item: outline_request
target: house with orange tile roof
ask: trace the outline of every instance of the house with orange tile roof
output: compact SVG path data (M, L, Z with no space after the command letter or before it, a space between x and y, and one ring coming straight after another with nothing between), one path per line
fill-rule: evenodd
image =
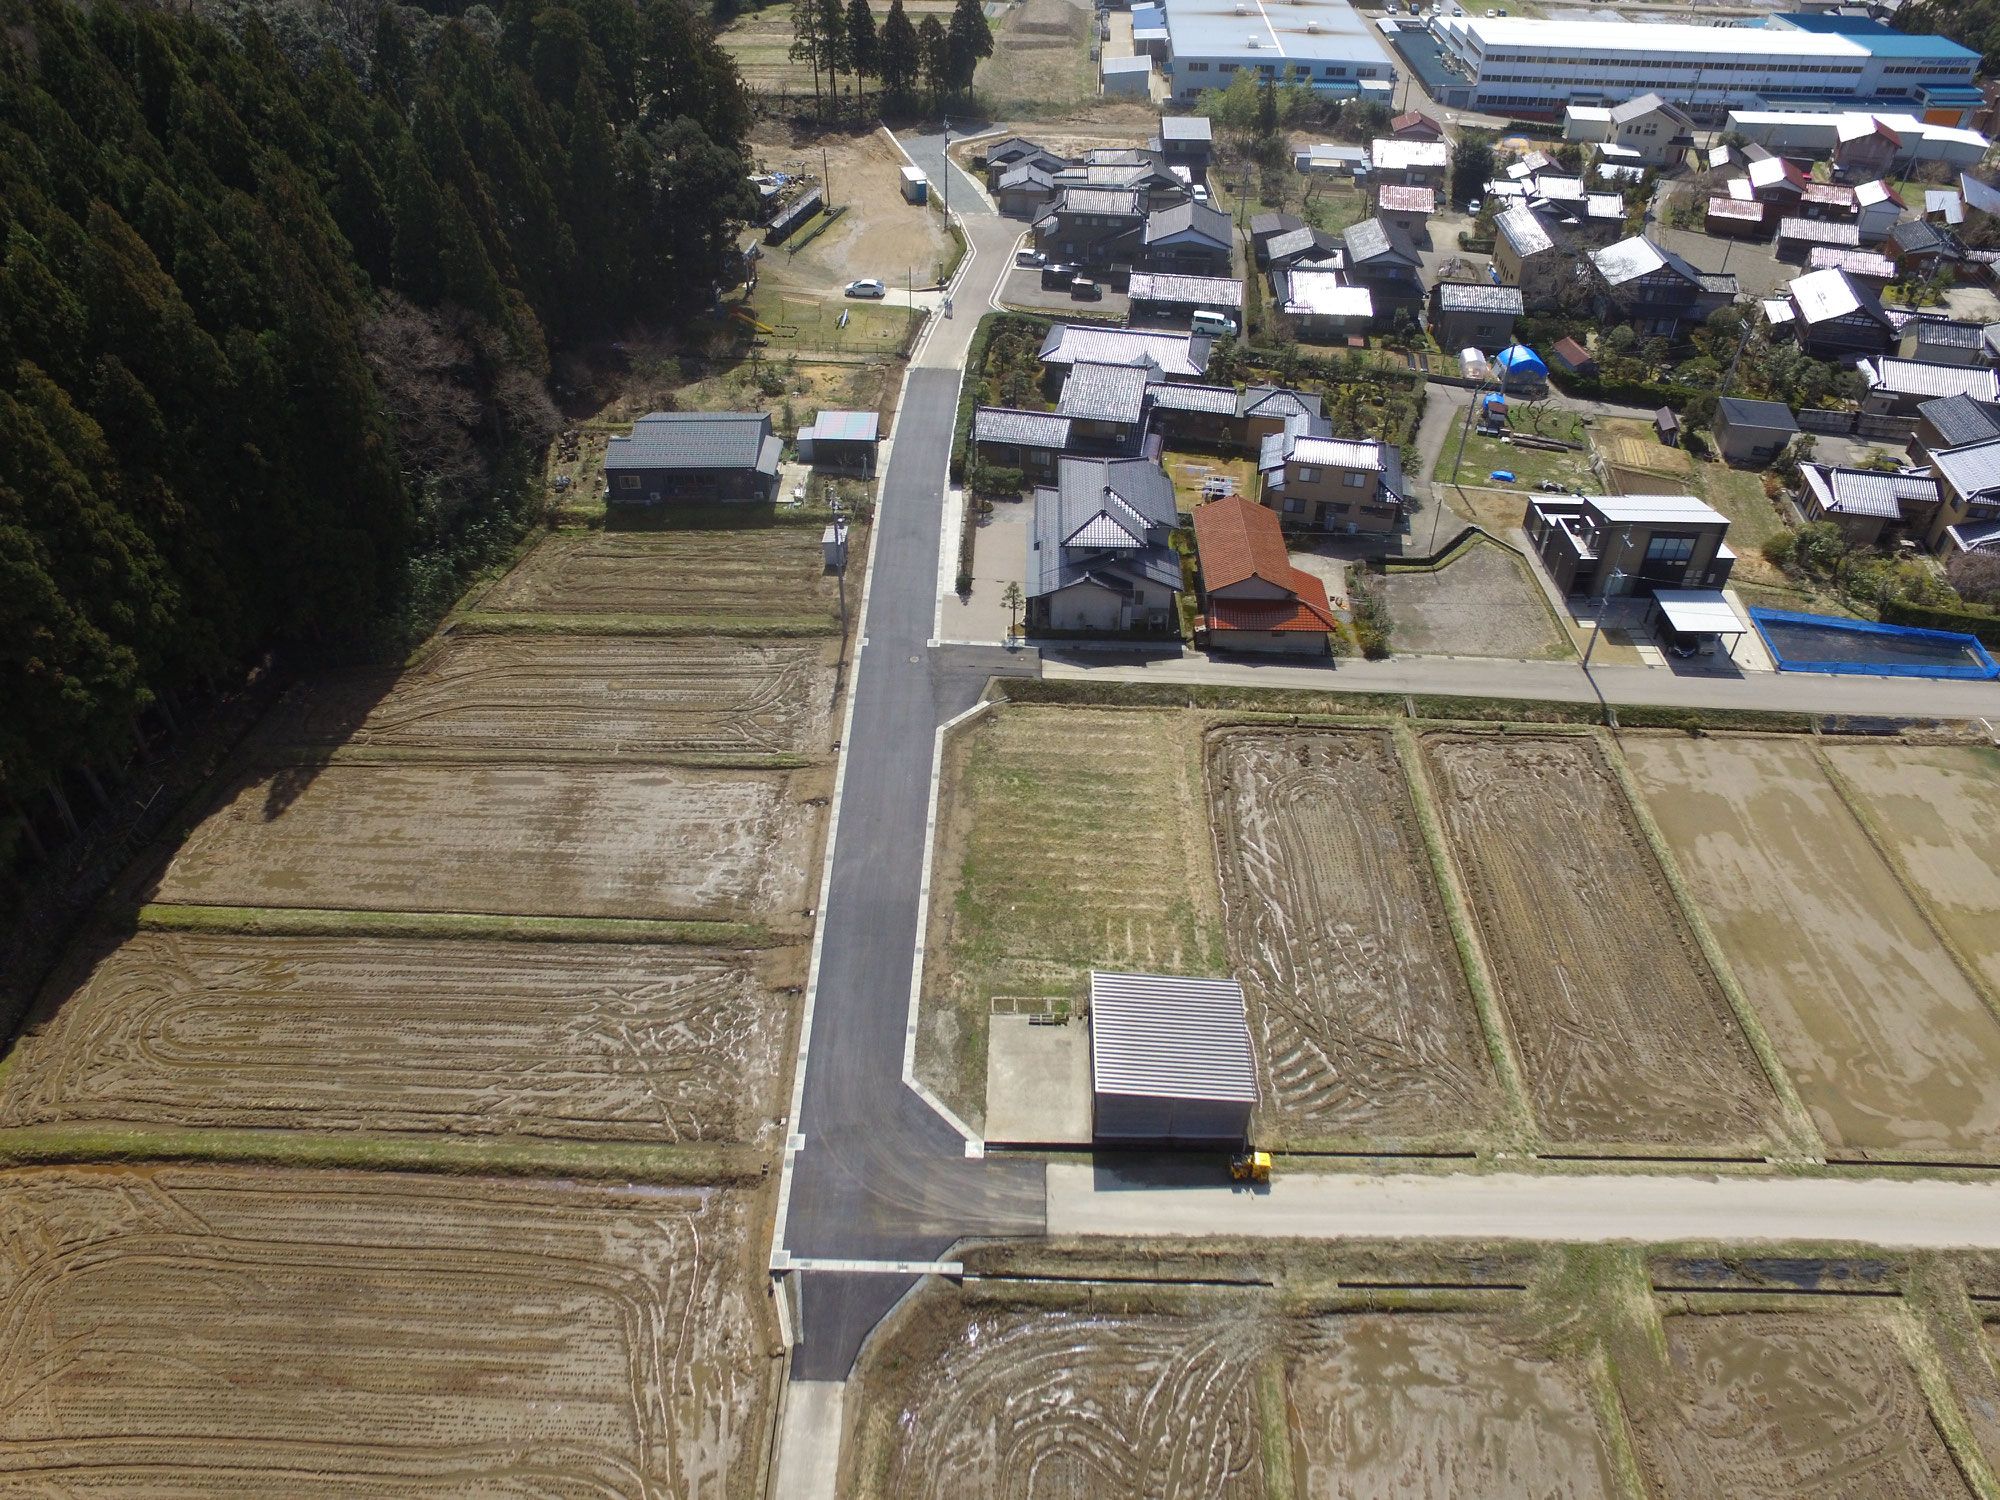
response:
M1277 514L1238 494L1202 504L1193 511L1201 618L1211 650L1325 655L1336 623L1322 580L1292 565Z

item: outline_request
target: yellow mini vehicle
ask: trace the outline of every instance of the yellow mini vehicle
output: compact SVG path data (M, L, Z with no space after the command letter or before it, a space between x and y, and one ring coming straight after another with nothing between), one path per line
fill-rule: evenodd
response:
M1230 1164L1230 1175L1233 1180L1265 1183L1270 1180L1272 1161L1270 1152L1259 1150L1250 1150L1232 1157Z

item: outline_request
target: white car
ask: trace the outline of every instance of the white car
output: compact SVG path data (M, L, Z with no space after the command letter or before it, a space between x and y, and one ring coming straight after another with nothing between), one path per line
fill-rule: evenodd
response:
M1194 202L1204 204L1209 203L1209 192L1205 185L1197 183L1192 186L1191 193Z
M845 295L850 298L881 299L886 296L886 286L880 279L863 279L849 283L845 289Z

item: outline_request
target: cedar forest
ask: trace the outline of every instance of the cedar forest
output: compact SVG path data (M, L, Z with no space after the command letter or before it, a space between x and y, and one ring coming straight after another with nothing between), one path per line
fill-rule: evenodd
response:
M0 707L0 787L22 801L69 768L117 763L149 703L247 666L275 643L321 658L393 651L446 606L470 573L511 542L539 504L537 457L559 420L545 389L552 350L704 308L734 274L738 233L755 208L743 145L750 109L733 65L687 0L512 0L501 12L444 0L426 11L391 3L342 37L273 30L256 7L178 13L104 0L0 0Z

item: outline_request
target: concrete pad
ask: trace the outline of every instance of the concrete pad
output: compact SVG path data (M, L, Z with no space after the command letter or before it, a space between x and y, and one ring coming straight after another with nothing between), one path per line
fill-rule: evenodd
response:
M1081 1017L1059 1025L1035 1024L1028 1016L997 1014L990 1018L985 1140L994 1144L1088 1145L1093 1137L1089 1027Z
M955 590L957 550L955 544L942 548L947 560L941 571L942 596L939 604L937 628L939 640L985 644L1004 644L1016 617L1002 601L1009 582L1026 586L1033 505L1031 501L995 501L993 511L976 530L972 592L962 597Z
M791 1381L787 1388L781 1424L773 1495L776 1500L835 1500L837 1475L842 1438L845 1383L833 1381Z

